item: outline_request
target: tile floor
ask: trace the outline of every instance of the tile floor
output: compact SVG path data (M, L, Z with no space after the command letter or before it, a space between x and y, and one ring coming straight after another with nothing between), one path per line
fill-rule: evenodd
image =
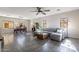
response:
M9 34L3 34L5 45L3 51L6 52L78 52L79 50L79 39L65 38L62 42L58 42L50 39L40 40L33 37L32 33L17 33L19 34L9 33L11 34L7 33Z

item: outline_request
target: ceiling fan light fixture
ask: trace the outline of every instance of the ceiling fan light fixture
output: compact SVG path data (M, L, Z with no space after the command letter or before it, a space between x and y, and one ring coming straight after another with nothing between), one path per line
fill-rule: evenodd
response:
M42 13L43 15L47 15L46 14L45 12L49 12L51 10L45 10L41 7L36 7L37 10L33 12L37 12L36 15L39 15L37 14Z

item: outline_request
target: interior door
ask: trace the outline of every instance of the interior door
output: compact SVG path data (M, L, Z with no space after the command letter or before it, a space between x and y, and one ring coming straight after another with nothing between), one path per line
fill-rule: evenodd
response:
M26 20L27 22L27 31L31 31L31 21L30 20Z

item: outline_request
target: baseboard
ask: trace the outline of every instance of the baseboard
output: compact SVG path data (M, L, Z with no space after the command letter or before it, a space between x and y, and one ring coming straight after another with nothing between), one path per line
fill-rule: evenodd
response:
M79 39L79 38L68 37L68 38L75 39Z

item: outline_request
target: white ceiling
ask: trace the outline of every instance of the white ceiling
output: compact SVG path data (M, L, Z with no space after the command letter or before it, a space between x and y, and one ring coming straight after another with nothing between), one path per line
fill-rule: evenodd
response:
M79 9L78 7L42 7L42 8L47 10L48 8L50 11L51 12L46 12L46 15L41 14L41 13L37 15L36 16L36 12L31 12L36 10L36 8L34 7L0 7L0 16L12 17L16 18L29 19L37 18L50 15L54 15L54 14L66 12ZM57 9L60 9L60 11L57 11Z

